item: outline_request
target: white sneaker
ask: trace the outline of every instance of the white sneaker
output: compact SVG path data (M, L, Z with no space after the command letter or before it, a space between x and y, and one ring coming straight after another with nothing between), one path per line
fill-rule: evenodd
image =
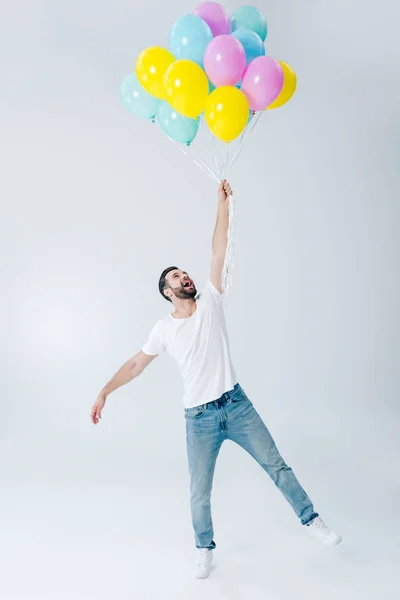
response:
M321 541L326 545L334 546L338 544L342 541L342 537L334 530L329 528L320 517L316 517L307 527L312 535L317 538Z
M213 557L213 550L206 548L199 548L197 557L195 577L201 579L207 578L210 572L211 564Z

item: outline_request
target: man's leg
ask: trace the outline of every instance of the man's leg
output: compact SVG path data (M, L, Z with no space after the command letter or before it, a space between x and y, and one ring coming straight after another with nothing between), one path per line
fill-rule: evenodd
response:
M260 465L268 474L290 504L304 526L310 522L319 515L314 510L311 500L299 483L292 470L285 462L280 454L272 437L266 426L251 402L240 387L228 404L228 438L235 442L247 451Z
M216 461L222 443L225 439L221 431L217 410L211 404L185 410L187 452L190 477L190 499L192 522L195 534L195 543L197 548L207 548L214 549L216 545L213 539L214 533L211 512L211 493ZM203 406L208 406L207 410Z

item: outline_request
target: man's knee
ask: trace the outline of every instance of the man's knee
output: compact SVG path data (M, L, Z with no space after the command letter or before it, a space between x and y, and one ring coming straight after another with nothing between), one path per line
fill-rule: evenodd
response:
M210 504L211 494L211 488L195 488L191 489L190 499L192 505L201 506L207 506Z

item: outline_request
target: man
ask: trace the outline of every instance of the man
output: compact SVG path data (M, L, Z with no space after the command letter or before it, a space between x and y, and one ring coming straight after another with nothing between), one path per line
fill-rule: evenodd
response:
M342 538L326 526L314 509L310 499L280 454L265 424L237 380L231 359L223 307L221 282L227 243L229 217L228 206L232 191L228 182L224 179L219 185L217 220L213 238L211 274L200 295L188 274L176 267L165 268L159 280L159 291L174 307L174 311L154 326L147 341L138 354L124 364L102 391L93 407L91 415L94 425L99 422L106 398L111 392L135 378L165 349L177 362L181 370L185 391L183 399L186 427L187 451L190 480L190 499L192 520L198 552L195 577L208 578L215 546L210 499L216 460L223 442L229 440L236 442L252 456L268 474L290 504L303 525L324 543L335 546Z

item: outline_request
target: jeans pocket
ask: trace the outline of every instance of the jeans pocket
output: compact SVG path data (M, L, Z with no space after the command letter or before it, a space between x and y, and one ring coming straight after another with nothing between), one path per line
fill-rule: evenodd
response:
M238 387L233 393L230 398L232 402L236 403L247 399L247 397L244 391L241 387Z
M193 407L184 409L184 413L186 418L198 418L203 415L207 407L204 405Z

